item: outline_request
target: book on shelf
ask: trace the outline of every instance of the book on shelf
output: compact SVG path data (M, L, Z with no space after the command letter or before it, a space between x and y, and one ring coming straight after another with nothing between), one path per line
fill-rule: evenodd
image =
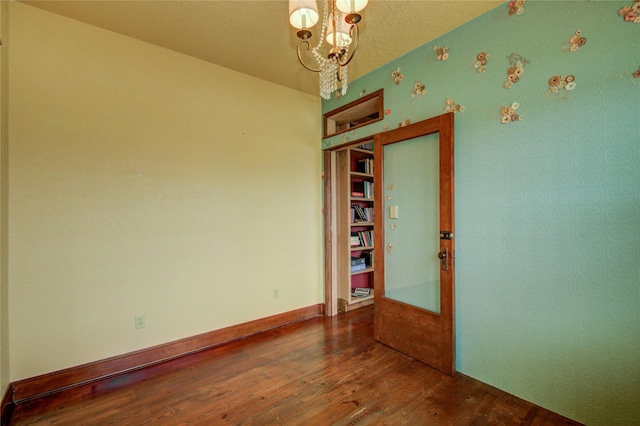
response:
M366 258L362 257L351 257L351 264L352 266L357 265L366 264Z
M359 287L352 289L352 296L355 297L366 297L371 295L371 288L364 288Z
M374 250L372 250L368 252L363 252L362 257L363 258L365 259L365 263L367 266L368 267L373 267L374 265Z
M352 183L352 196L356 197L355 193L362 194L357 196L369 199L373 198L373 183L368 181L356 181Z
M351 223L366 222L373 222L373 208L369 207L363 207L359 205L355 204L351 206Z
M356 148L365 150L374 151L373 142L370 142L368 143L361 144L356 146Z
M351 196L353 197L360 198L364 198L364 192L354 191L352 191Z
M363 264L351 265L351 268L350 266L351 273L362 271L366 269L368 269L367 268L366 264L362 263Z
M374 172L373 166L374 164L373 159L361 159L356 161L356 171L360 173L371 174L375 173Z
M352 232L350 236L351 247L373 247L374 235L373 230L364 231ZM355 241L358 243L354 245Z

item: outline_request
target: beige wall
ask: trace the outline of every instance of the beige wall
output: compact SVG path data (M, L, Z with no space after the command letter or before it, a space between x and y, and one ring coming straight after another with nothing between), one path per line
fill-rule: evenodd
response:
M321 161L318 99L163 49L20 4L10 4L9 121L9 276L10 380L13 381L322 302L321 221ZM134 330L134 315L146 315L146 329Z
M8 60L8 45L0 46L0 394L4 392L9 382L9 374L8 306L8 176L8 128L7 124L8 112L7 104L8 100ZM0 1L0 40L6 41L8 33L8 4Z

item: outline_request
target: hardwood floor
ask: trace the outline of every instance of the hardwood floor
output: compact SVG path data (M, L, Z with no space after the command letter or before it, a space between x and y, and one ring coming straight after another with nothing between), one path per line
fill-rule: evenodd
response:
M461 374L451 378L373 340L373 306L332 317L321 317L280 328L127 375L20 404L14 410L10 425L222 425L579 425L572 421Z

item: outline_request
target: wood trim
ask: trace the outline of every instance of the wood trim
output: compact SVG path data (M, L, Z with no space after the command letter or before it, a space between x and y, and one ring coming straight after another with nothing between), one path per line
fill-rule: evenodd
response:
M440 115L440 149L441 153L440 160L440 174L441 190L440 195L442 210L440 216L440 229L449 231L453 233L453 238L449 240L440 239L441 250L446 249L450 254L449 271L441 271L442 279L450 282L442 290L442 300L451 300L451 303L444 303L441 308L441 314L445 320L443 324L442 334L450 337L443 340L442 361L447 367L446 373L453 375L456 371L456 347L455 343L456 339L455 290L455 242L456 238L455 223L455 199L454 184L455 180L454 163L454 113Z
M328 112L323 115L323 138L327 138L349 132L361 127L380 121L384 119L384 89L378 89L376 91L355 100L338 108ZM337 115L350 109L355 108L364 103L377 97L377 103L376 101L378 117L365 122L343 130L334 132L329 134L328 131L328 122L329 118Z
M3 426L9 425L10 420L15 407L13 400L14 389L12 384L9 384L3 396L1 404L0 419L0 425Z
M324 217L324 266L325 314L328 316L333 316L337 313L334 310L334 298L337 296L333 294L333 272L332 251L333 243L332 224L333 216L332 212L333 206L333 195L331 190L333 177L332 174L332 153L328 150L324 150L324 207L323 211Z
M19 404L76 387L96 382L139 370L181 357L205 350L213 347L283 326L324 315L324 304L317 304L228 327L126 354L22 380L13 383L8 387L11 391L8 404ZM3 398L3 419L5 408L5 402Z
M330 151L337 151L345 149L345 148L366 143L374 141L374 138L377 134L368 136L354 140L352 140L336 145L325 148L324 149L325 152Z

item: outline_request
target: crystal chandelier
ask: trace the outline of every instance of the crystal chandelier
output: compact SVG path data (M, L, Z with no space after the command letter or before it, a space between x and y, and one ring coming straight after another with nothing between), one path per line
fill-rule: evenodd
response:
M300 39L297 48L297 55L300 62L306 69L319 73L320 96L325 99L330 99L332 93L340 89L342 95L346 94L348 85L347 66L352 59L356 51L358 43L358 23L361 19L361 15L357 13L367 5L368 0L325 0L321 33L317 45L312 47L309 41L312 34L309 28L313 27L319 20L318 8L315 0L289 0L289 18L291 25L298 29L297 35ZM301 51L304 44L317 62L317 68L309 66L303 59ZM324 55L320 53L324 39L331 47L328 54Z

